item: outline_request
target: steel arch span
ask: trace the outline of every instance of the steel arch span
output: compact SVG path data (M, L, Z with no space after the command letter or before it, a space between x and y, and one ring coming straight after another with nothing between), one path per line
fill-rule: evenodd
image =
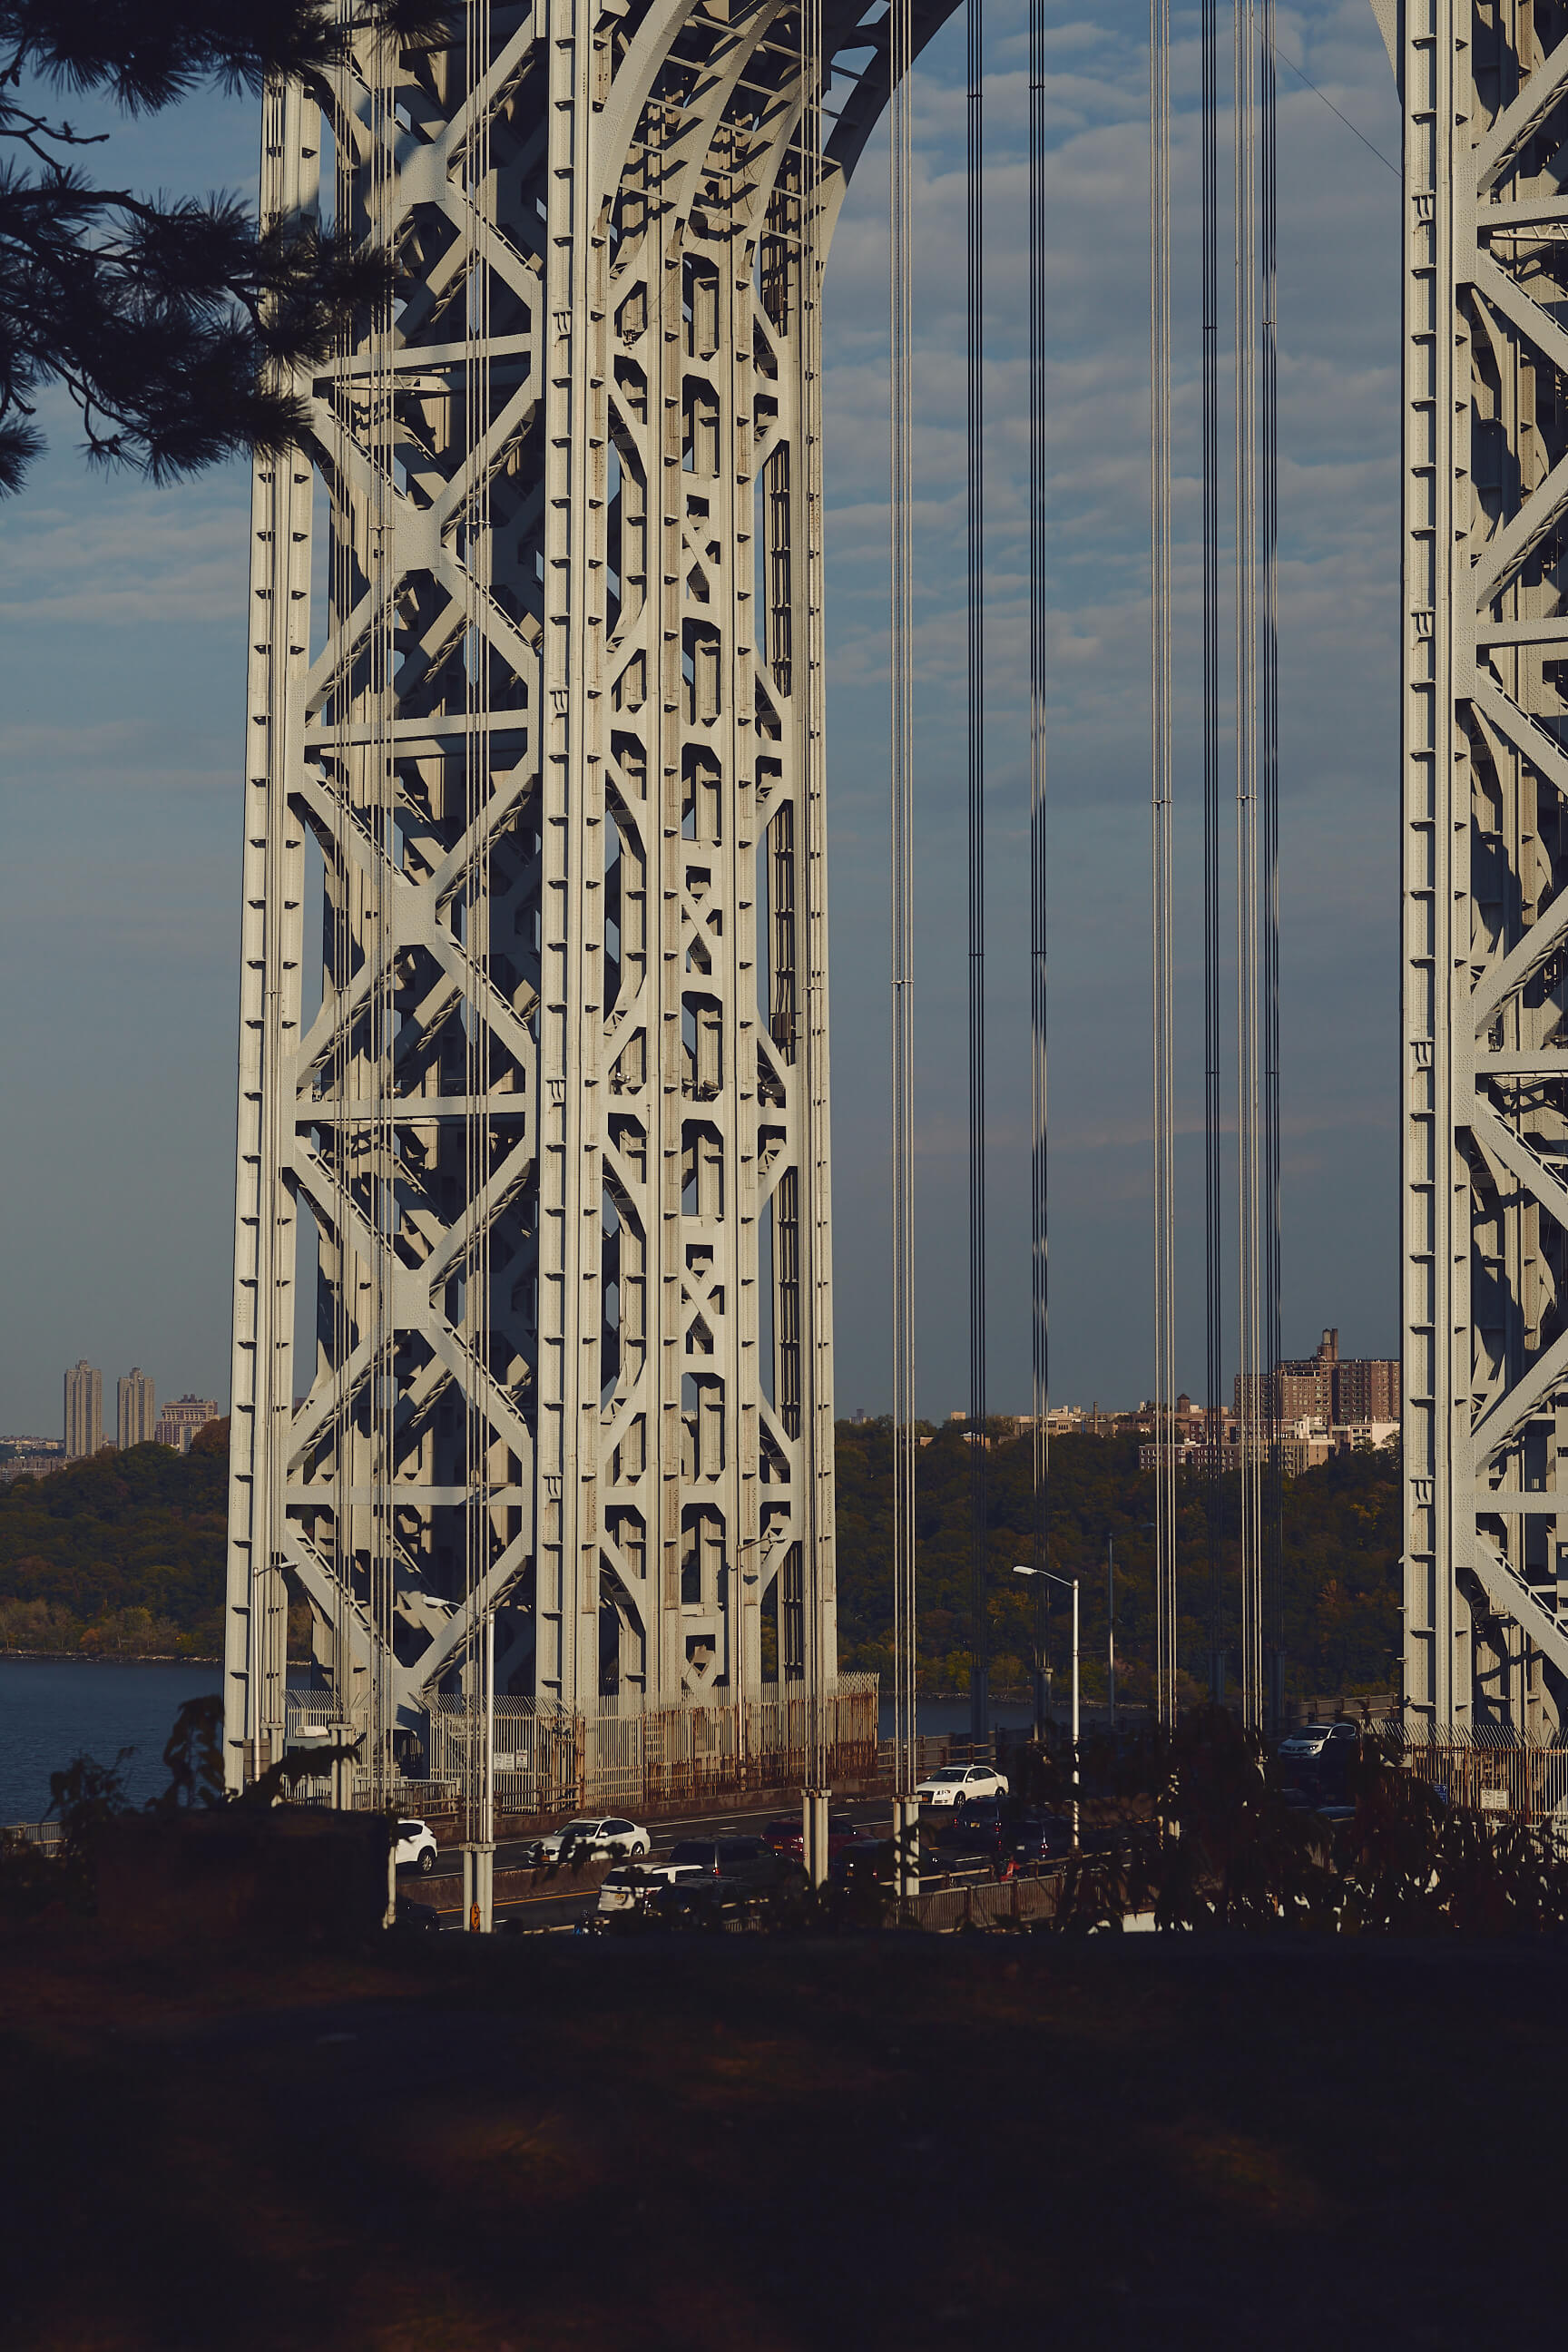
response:
M886 5L729 0L470 0L449 48L412 56L366 32L343 68L264 99L263 219L346 227L396 255L404 290L331 358L298 376L310 429L297 452L257 461L253 483L226 1740L231 1786L264 1769L285 1738L288 1595L303 1594L331 1720L360 1738L373 1795L385 1793L430 1707L490 1688L587 1717L752 1697L835 1663L820 491L819 276L847 184L890 90ZM314 1355L295 1363L297 1286L314 1274ZM915 6L917 53L953 3Z

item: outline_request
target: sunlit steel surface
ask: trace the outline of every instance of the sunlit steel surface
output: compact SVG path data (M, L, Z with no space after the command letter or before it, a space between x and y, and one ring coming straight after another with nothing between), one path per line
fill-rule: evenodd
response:
M1444 1735L1489 1723L1542 1734L1565 1718L1568 1631L1562 1613L1568 1570L1568 624L1561 530L1568 496L1568 18L1521 0L1484 7L1468 0L1374 1L1404 97L1403 1199L1406 1727Z
M395 249L409 282L387 315L299 382L311 417L307 447L255 467L226 1732L232 1784L259 1769L284 1738L286 1575L310 1603L312 1643L346 1735L364 1735L358 1792L389 1792L428 1738L428 1700L524 1694L571 1717L745 1698L835 1665L818 330L819 274L847 183L889 91L883 8L563 1L531 11L474 1L454 47L410 58L369 34L317 92L275 89L265 100L263 214L335 219ZM468 1771L468 1835L490 1836L489 1761ZM295 1360L299 1285L315 1293L315 1348ZM915 10L916 51L948 10Z

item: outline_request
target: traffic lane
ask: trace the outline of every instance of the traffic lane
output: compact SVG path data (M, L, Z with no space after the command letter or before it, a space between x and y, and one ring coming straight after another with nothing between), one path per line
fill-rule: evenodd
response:
M588 1922L598 1909L598 1887L564 1893L548 1892L496 1903L494 1916L498 1928L515 1922L513 1932L565 1931ZM993 1864L981 1858L955 1856L947 1870L933 1870L928 1865L921 1878L921 1890L928 1893L948 1886L991 1883L995 1874ZM460 1907L439 1915L440 1932L462 1932L466 1924ZM1054 1875L1065 1868L1065 1863L1054 1863L1025 1874L1044 1876Z
M756 1836L771 1820L797 1817L799 1806L783 1797L753 1808L663 1818L646 1824L654 1840L654 1858L668 1852L675 1843L689 1837ZM887 1797L848 1798L832 1805L833 1814L854 1820L858 1827L872 1830L879 1828L891 1834L890 1801ZM509 1839L497 1843L495 1868L526 1866L525 1858L535 1840ZM462 1862L460 1848L447 1848L438 1856L430 1876L460 1875ZM405 1866L399 1877L421 1875Z
M695 1814L647 1823L654 1838L653 1863L667 1855L677 1842L692 1837L756 1836L771 1820L793 1817L793 1810L776 1802L753 1809ZM955 1854L948 1862L928 1842L923 1883L929 1885L983 1880L994 1875L994 1866L986 1857ZM869 1833L891 1836L890 1801L886 1797L852 1798L832 1807L835 1816L851 1818L858 1828ZM496 1847L496 1869L527 1867L525 1858L532 1846L531 1841L504 1841ZM431 1876L450 1877L461 1873L461 1853L450 1849L438 1861Z

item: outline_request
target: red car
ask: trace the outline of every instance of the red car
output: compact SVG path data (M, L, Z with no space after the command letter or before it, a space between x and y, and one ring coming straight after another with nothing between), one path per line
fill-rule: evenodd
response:
M769 1823L763 1832L763 1842L778 1854L800 1861L804 1859L804 1825L800 1816L780 1818ZM847 1845L861 1836L860 1825L847 1816L830 1816L828 1826L828 1857L830 1862Z

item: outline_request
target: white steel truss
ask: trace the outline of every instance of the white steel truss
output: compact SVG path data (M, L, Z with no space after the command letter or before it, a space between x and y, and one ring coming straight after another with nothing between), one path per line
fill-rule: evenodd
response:
M449 48L409 57L370 32L319 88L271 89L264 105L263 215L334 221L396 254L405 289L329 362L300 374L311 432L294 457L257 463L253 493L226 1713L230 1780L258 1771L282 1744L288 1592L304 1596L340 1724L366 1741L373 1787L388 1787L433 1696L512 1691L578 1714L739 1701L835 1655L818 346L819 278L847 178L889 93L885 5L728 0L471 0ZM294 1369L296 1285L313 1254L315 1358ZM915 10L917 53L952 0ZM305 927L319 888L320 951Z
M1552 0L1373 0L1399 78L1404 108L1403 1167L1405 1654L1407 1721L1435 1733L1489 1723L1538 1737L1568 1721L1568 10Z

